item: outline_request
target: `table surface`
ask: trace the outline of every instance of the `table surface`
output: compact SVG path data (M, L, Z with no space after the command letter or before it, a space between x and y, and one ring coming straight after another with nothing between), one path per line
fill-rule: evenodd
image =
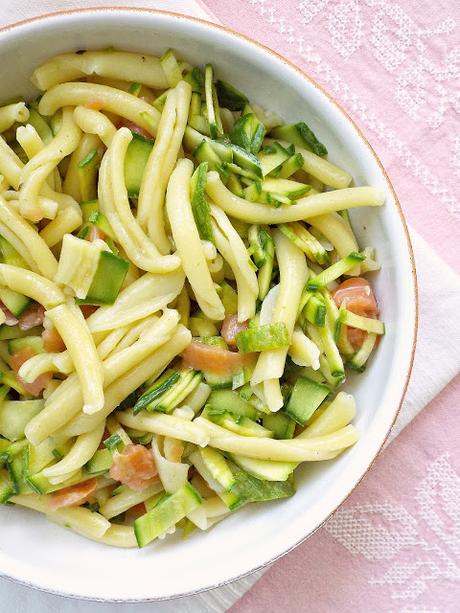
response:
M340 101L377 151L390 176L408 220L448 264L460 272L460 120L459 61L460 3L453 1L405 0L394 3L384 0L231 0L202 0L221 23L271 47L301 67ZM460 378L456 378L384 452L353 495L340 510L340 523L333 518L303 545L276 563L232 609L232 613L258 613L285 610L325 613L352 611L357 613L397 611L402 613L459 611L460 593L460 534L457 511L460 503L460 454L458 448L459 426L447 418L460 397Z

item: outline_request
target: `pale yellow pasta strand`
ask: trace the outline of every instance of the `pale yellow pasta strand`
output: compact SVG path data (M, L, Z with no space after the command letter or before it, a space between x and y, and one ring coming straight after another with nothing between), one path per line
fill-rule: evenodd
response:
M132 85L133 85L133 81L127 81L119 79L111 78L101 76L95 75L90 75L85 78L86 82L99 84L104 85L125 91L129 92Z
M314 368L314 370L318 370L320 366L319 360L320 356L320 350L310 338L304 334L303 330L298 326L296 326L292 335L291 342L288 352L294 363L301 366Z
M194 219L190 199L190 180L193 170L193 163L186 159L180 159L177 164L172 174L168 185L166 199L166 207L174 241L186 275L195 294L198 304L207 317L214 320L222 320L225 316L224 308L215 288L208 268L197 228Z
M20 180L23 164L19 157L16 155L6 142L3 137L0 136L0 172L6 181L16 190L18 190L20 185Z
M81 468L91 459L98 448L102 439L105 424L102 422L90 432L78 436L70 451L59 461L55 464L44 469L43 473L46 477L50 478L66 476L66 474L77 470Z
M16 131L16 139L24 150L29 160L36 155L43 149L45 145L36 130L30 123L25 126L19 126ZM59 190L62 188L60 176L58 168L55 168L53 173L48 178L48 183L51 189L55 189ZM47 210L46 218L55 218L49 216L49 212ZM56 201L56 207L58 204Z
M35 261L27 248L17 235L13 232L9 226L0 221L0 233L13 247L21 256L25 261L27 265L30 269L34 271L38 271L38 269ZM10 201L9 204L10 206L15 208L15 204L18 204L17 201Z
M101 109L115 114L135 123L155 137L160 119L160 114L153 106L131 94L108 86L82 82L71 82L57 85L48 90L41 99L39 105L39 112L46 116L52 115L60 108L67 106L84 106L96 103Z
M254 293L258 294L258 287L257 276L253 268L250 263L250 259L246 248L242 239L224 212L214 205L211 205L211 214L226 237L230 244L234 257L236 263L248 286Z
M18 372L19 376L28 383L32 383L36 379L43 374L49 372L59 372L67 375L71 373L74 369L73 363L67 351L59 353L50 353L46 352L35 355L30 358L23 363Z
M77 148L81 135L81 131L73 120L73 109L64 107L61 126L56 137L49 143L26 164L21 173L21 187L19 200L21 214L26 218L34 222L39 221L43 216L39 209L38 197L47 178L63 158L70 154Z
M83 409L85 413L91 414L101 410L104 405L104 394L103 389L104 375L100 360L93 339L86 323L70 306L64 304L47 311L47 317L51 320L64 342L74 365L82 391L84 402Z
M136 323L131 327L127 327L126 332L116 347L117 352L130 346L139 339L143 338L144 340L149 333L150 328L153 323L158 320L158 315L152 315ZM174 309L165 309L164 314L174 313L174 318L177 324L179 322L179 313Z
M167 185L176 163L180 150L185 129L187 124L192 90L190 85L184 81L180 81L175 89L176 93L176 121L170 142L166 153L160 162L161 171L157 178L156 184L150 183L154 187L150 205L150 214L148 218L148 229L149 235L162 253L168 253L171 249L164 228L164 215L163 210Z
M25 431L26 436L32 444L38 444L51 434L63 426L81 410L83 402L82 392L77 376L74 374L69 376L53 394L47 399L44 409L27 424ZM140 340L132 346L110 356L102 364L105 385L109 386L118 378L124 378L127 372L135 368L135 364L144 361L149 362L149 356L155 354L158 347L170 340L174 333L175 327L174 317L168 311L167 315L153 324L151 333L156 335L148 340ZM148 377L139 383L143 383Z
M279 440L257 437L249 437L232 434L227 430L199 416L192 423L202 428L209 436L209 445L221 450L263 460L295 462L314 461L321 461L335 456L336 452L351 446L359 439L357 431L351 424L330 434L319 436L309 439L301 439Z
M16 154L12 150L0 135L0 172L3 177L15 190L19 190L24 164ZM51 189L48 185L43 185L42 195L53 200L57 201L59 205L64 207L70 205L78 209L78 205L71 197L66 194L59 193Z
M29 118L29 111L26 106L24 102L16 103L0 107L0 132L3 132L10 128L13 124L17 122L22 123L26 122Z
M9 189L9 184L5 177L1 174L0 175L0 193L6 192L5 191Z
M96 329L109 319L118 317L124 313L129 309L136 308L138 304L153 300L157 298L170 294L178 295L184 285L185 277L184 273L181 268L166 274L149 273L144 274L121 292L113 305L100 307L97 311L90 316L87 321L90 330Z
M82 221L81 211L77 210L73 207L69 206L58 211L57 216L40 231L40 236L49 247L53 247L58 244L67 233L71 233L81 225Z
M16 131L16 139L26 154L29 160L40 152L44 148L44 144L35 128L32 125L28 124L25 126L19 126Z
M339 392L335 398L322 414L318 417L301 433L297 436L295 440L312 438L329 434L341 429L348 425L356 415L356 405L353 396L344 392Z
M54 219L57 213L59 206L58 202L49 198L43 196L39 196L38 199L40 208L44 211L44 217L49 220ZM12 190L7 190L3 192L3 196L5 199L15 211L19 211L19 192Z
M133 527L119 524L111 524L110 527L102 536L98 537L91 535L84 535L97 542L107 545L119 548L136 548L138 546Z
M253 317L255 313L257 295L248 284L238 265L230 243L222 232L218 225L212 220L213 233L215 241L219 251L223 258L229 266L237 284L237 297L238 321L244 321Z
M143 431L149 432L164 436L170 436L178 439L196 444L202 447L207 445L210 437L204 429L194 422L172 415L164 415L159 413L151 414L133 415L131 411L123 411L118 414L117 419L125 426Z
M168 88L168 82L160 62L159 58L150 55L116 50L109 50L87 51L83 53L65 53L56 56L36 69L33 74L32 81L40 90L46 90L57 84L87 76L96 75L107 78L144 84L155 89L164 89Z
M106 147L110 145L116 130L115 126L108 117L99 111L81 106L77 106L74 111L74 118L75 122L83 132L96 135L99 137Z
M121 327L110 332L102 341L97 344L97 350L101 360L105 360L118 346L120 341L127 333L131 326L127 325L128 326Z
M256 300L259 292L257 277L255 272L251 266L247 251L243 241L238 233L232 225L226 214L217 207L213 205L211 207L211 213L219 228L214 227L214 233L216 242L221 253L230 266L235 276L238 289L238 322L246 321L255 315Z
M165 294L167 295L157 297L141 303L131 308L127 308L114 316L96 324L90 322L89 328L92 333L103 332L107 332L118 327L125 326L151 315L166 307L176 298L176 294Z
M279 231L275 230L273 234L276 255L280 272L280 287L273 312L272 323L280 322L285 324L291 339L294 329L300 297L308 277L308 269L304 253ZM261 352L251 379L251 385L255 386L260 383L264 382L264 394L267 405L273 411L279 410L283 404L283 400L280 389L279 380L283 374L288 347L269 351Z
M12 290L30 297L41 304L47 309L49 309L61 304L65 301L65 296L56 284L44 277L26 269L6 264L0 264L0 284L6 286Z
M24 218L36 223L42 219L47 217L47 211L41 207L41 201L39 195L45 184L50 178L56 167L55 162L49 162L38 168L30 175L28 180L21 186L19 193L19 210ZM56 217L57 207L53 211L52 218Z
M333 245L337 252L339 258L347 257L352 251L359 252L359 247L354 236L350 231L346 221L336 212L312 217L307 220L309 224L321 232L328 241Z
M282 205L277 208L258 203L248 201L235 195L224 186L217 172L211 170L208 174L206 190L211 199L230 216L251 223L274 224L303 220L314 216L354 207L367 206L380 206L384 204L385 198L384 192L378 188L366 186L343 189L321 193L297 200L295 205Z
M155 225L159 227L150 232L150 236L160 251L164 253L169 252L171 246L164 229L164 218L163 209L166 187L170 174L164 166L166 156L171 143L177 111L177 90L172 88L169 92L162 113L154 146L147 162L144 172L139 192L137 215L138 222L145 231L148 227L149 217L153 216Z
M75 532L86 537L94 539L101 539L111 526L110 522L100 514L83 507L69 507L53 511L51 504L52 496L39 496L32 494L27 495L19 495L13 496L10 500L15 503L42 513L46 514L47 518L54 522L71 529Z
M99 178L99 198L101 210L106 216L119 241L130 260L143 270L154 272L167 272L180 267L180 259L175 255L161 255L152 241L143 231L132 214L128 198L124 177L124 161L127 148L132 138L131 132L126 128L121 128L116 134L102 161Z
M108 415L131 393L150 378L157 377L171 360L183 351L191 342L191 332L179 324L175 333L169 341L143 361L113 383L106 390L104 407L100 414L90 415L79 414L62 429L61 434L73 436L92 430L102 417L102 420Z

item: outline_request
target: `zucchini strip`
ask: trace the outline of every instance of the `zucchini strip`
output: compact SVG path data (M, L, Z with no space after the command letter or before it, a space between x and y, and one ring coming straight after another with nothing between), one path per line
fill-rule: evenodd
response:
M90 414L100 411L104 405L104 393L103 389L104 375L100 360L93 339L86 323L80 313L76 314L77 308L73 309L67 305L60 305L47 312L47 317L51 320L64 342L74 365L80 384L84 401L83 412Z
M101 141L97 135L89 134L83 134L77 147L71 155L70 160L65 176L63 187L64 192L72 196L77 202L81 202L93 200L97 197L97 169L102 155L101 148L103 149ZM88 185L85 190L80 177L83 170L78 166L86 157L90 153L95 156L91 164L92 168L87 181Z
M353 177L346 171L332 163L328 160L314 153L296 145L296 152L301 154L303 159L302 169L326 185L335 189L342 189L348 187ZM270 139L265 139L263 144L269 144L277 142L287 149L290 145L287 141Z
M118 516L137 504L144 502L149 498L161 492L163 488L162 484L160 481L140 491L132 490L128 488L120 493L110 498L100 507L99 512L108 519Z
M39 104L39 113L46 116L52 115L59 109L66 106L84 106L96 103L104 110L120 116L136 124L155 137L160 117L160 113L152 106L143 100L124 91L103 85L81 82L68 82L53 86L42 97Z
M276 209L263 204L248 201L235 195L227 189L221 180L217 172L211 170L208 174L206 190L211 199L231 217L250 223L275 224L303 220L311 217L344 209L362 206L383 206L385 199L383 191L369 186L348 188L316 194L308 197L299 199L295 205L282 205Z
M193 290L200 308L211 320L222 320L225 316L224 307L217 293L210 273L207 264L199 234L194 219L190 199L190 180L193 170L193 163L189 160L183 159L178 161L177 165L171 176L168 186L166 198L166 207L176 248L181 259L183 268Z

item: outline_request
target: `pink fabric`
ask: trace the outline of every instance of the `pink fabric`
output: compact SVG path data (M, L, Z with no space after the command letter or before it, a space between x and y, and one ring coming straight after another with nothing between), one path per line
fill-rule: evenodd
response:
M454 613L460 611L460 455L458 448L460 430L457 409L460 392L460 378L456 378L403 432L377 460L374 466L354 493L332 518L305 543L279 561L230 609L230 613L274 613L280 611L323 613L397 613Z
M222 23L255 39L278 51L302 68L329 91L351 115L378 153L389 174L409 221L452 267L459 272L460 200L460 45L460 3L455 0L398 0L282 0L203 0L207 6Z
M406 213L407 219L453 268L459 271L460 239L460 89L460 4L454 1L402 0L283 0L201 0L222 23L273 48L304 69L338 100L361 128L383 161ZM460 612L460 430L457 408L460 389L459 377L387 448L352 496L328 523L304 544L276 563L232 609L232 613L268 613L280 611L311 611L315 613L373 612L428 613Z

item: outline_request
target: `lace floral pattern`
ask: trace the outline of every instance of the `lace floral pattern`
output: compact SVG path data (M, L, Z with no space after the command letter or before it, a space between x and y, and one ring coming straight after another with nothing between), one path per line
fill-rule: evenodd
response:
M378 572L369 578L369 585L389 588L390 598L396 601L414 601L432 588L434 583L440 579L446 579L455 582L460 580L460 478L449 461L449 454L445 453L426 466L426 474L413 489L415 506L410 509L392 502L384 502L350 505L345 505L329 520L324 529L353 555L360 555L370 562L379 561Z

